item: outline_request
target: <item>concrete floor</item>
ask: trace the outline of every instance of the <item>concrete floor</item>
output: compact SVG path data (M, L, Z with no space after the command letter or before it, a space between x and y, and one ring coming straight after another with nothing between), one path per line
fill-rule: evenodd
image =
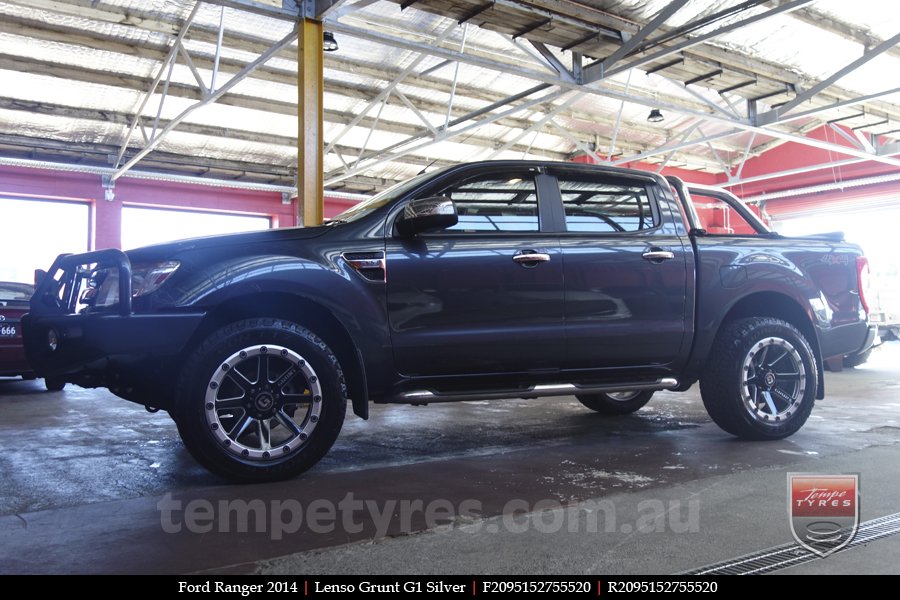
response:
M231 486L197 466L183 448L173 424L164 413L152 415L103 391L68 386L62 393L44 393L42 383L0 379L0 573L184 573L188 572L556 574L674 573L790 542L786 507L786 472L860 473L862 521L900 511L900 342L883 345L865 367L826 375L827 399L818 403L806 427L786 441L747 443L723 434L706 416L696 388L684 394L662 393L635 415L611 419L591 413L572 398L478 402L422 407L376 406L368 423L349 415L338 443L316 469L293 481L257 486ZM893 536L782 573L900 573L900 536Z

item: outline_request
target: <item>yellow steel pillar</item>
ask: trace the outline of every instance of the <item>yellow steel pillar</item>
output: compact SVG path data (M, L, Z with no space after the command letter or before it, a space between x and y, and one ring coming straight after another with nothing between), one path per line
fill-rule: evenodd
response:
M303 226L313 226L321 224L324 217L323 174L323 25L321 21L304 18L300 20L298 40L298 126L298 203Z

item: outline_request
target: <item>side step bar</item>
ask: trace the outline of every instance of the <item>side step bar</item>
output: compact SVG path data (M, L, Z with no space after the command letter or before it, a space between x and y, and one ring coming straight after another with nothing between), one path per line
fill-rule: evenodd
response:
M457 392L450 393L428 390L416 390L401 392L387 398L388 403L424 404L435 402L446 402L518 398L529 399L533 398L582 394L672 389L679 386L677 379L671 378L664 378L654 381L649 381L614 384L580 385L576 384L555 384L535 385L524 389L504 390L492 390Z

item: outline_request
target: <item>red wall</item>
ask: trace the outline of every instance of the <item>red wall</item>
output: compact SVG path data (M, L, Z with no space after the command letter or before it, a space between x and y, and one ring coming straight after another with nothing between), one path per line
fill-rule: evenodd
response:
M360 200L355 199L331 197L326 194L324 204L324 216L327 218L331 218L337 215L360 202Z
M295 197L288 205L283 204L281 193L252 191L196 185L124 178L115 183L115 200L106 202L100 176L51 170L23 168L0 167L0 207L4 196L79 201L90 204L92 208L92 248L121 247L121 214L123 205L174 208L234 214L248 214L271 217L273 227L292 227L297 225L297 201ZM354 200L326 198L325 217L333 217L358 201Z
M889 173L897 173L900 169L886 164L870 161L863 161L855 164L817 170L804 173L733 186L728 189L740 196L751 196L763 193L816 185ZM759 156L748 159L742 171L742 177L746 178L837 161L855 159L848 155L792 142L788 142L770 150ZM806 136L814 139L823 140L839 146L852 147L849 142L826 126L812 131ZM720 179L721 184L727 180L723 174Z
M900 198L900 182L846 188L766 201L766 211L774 217L808 211L825 206L847 210L858 208L861 203L896 203ZM742 198L780 191L852 180L880 175L900 173L900 168L872 161L861 161L854 164L822 169L728 187L731 191ZM793 142L787 142L747 161L742 172L742 177L751 177L812 166L823 163L855 159L854 157ZM849 142L828 127L824 126L807 134L811 138L822 140L841 146L852 147ZM723 174L720 180L723 184L726 180ZM849 129L843 128L847 133L851 133Z
M900 172L900 168L872 161L861 161L839 167L819 169L803 173L727 187L740 198L775 192ZM888 204L900 202L900 182L841 189L767 201L767 213L775 216L810 210L819 205L841 206L851 209L863 202ZM747 178L843 160L855 160L851 156L837 152L817 148L793 142L787 142L747 161L742 172L742 177ZM712 185L721 185L727 182L726 174L715 175L698 171L667 167L661 173L665 175L675 175L688 182ZM826 125L808 133L808 137L847 147L852 147L850 143ZM659 169L657 165L637 162L624 165L632 168L653 171ZM573 162L592 163L596 162L591 156L576 156ZM852 133L848 128L843 129L848 133Z

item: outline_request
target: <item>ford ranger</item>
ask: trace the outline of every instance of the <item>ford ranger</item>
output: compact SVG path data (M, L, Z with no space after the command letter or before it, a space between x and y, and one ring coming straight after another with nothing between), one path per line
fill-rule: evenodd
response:
M106 387L119 397L171 414L188 450L205 468L235 481L264 481L293 477L314 465L329 450L342 428L348 400L355 415L367 419L370 402L420 404L450 401L573 395L589 409L608 415L636 412L659 390L685 391L699 380L701 398L712 419L725 431L746 439L779 439L797 432L824 393L823 360L868 348L874 339L864 295L867 263L859 247L843 242L840 234L790 239L772 232L734 195L641 171L553 162L500 161L464 164L420 175L355 206L324 225L187 240L122 252L114 249L59 257L47 272L37 272L37 289L23 323L27 356L36 373L89 387Z

